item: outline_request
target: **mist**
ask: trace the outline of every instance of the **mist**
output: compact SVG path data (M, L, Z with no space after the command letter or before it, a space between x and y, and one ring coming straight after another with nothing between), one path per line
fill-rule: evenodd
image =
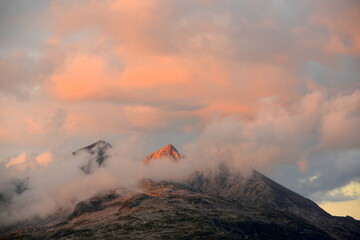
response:
M70 153L64 154L52 155L52 159L46 166L38 162L36 154L21 154L17 157L13 158L6 163L2 163L1 171L5 173L0 175L2 202L0 202L1 213L0 214L0 221L2 225L7 225L26 220L30 220L36 217L44 218L61 210L68 210L73 208L79 201L87 199L97 194L112 190L120 187L124 187L134 191L140 191L138 188L139 179L148 178L159 181L164 180L176 180L183 179L193 171L200 168L201 161L195 162L188 158L176 163L167 159L160 159L151 163L150 165L146 165L141 161L147 154L139 147L140 143L128 141L130 142L119 142L111 149L107 151L108 157L102 166L92 165L91 173L87 174L80 168L93 160L94 156L87 153L82 153L75 156ZM22 192L16 192L14 185L14 180L26 186ZM22 159L22 161L17 161L17 159Z
M333 144L337 142L341 143L335 149L333 155L358 148L359 141L356 129L360 126L359 104L360 100L360 92L356 91L349 95L339 95L335 97L327 97L324 93L316 92L305 95L300 102L289 107L284 107L274 98L268 98L262 99L256 103L259 110L254 120L238 117L216 117L207 124L196 139L184 145L180 150L186 157L177 163L168 159L159 159L152 161L150 165L146 165L141 161L148 153L144 151L146 144L140 138L126 139L113 143L113 148L108 150L108 159L100 166L94 165L90 175L82 172L81 167L87 164L94 156L87 153L72 155L73 149L36 154L32 153L23 153L6 161L1 161L0 174L0 191L2 195L0 221L4 226L36 217L44 218L60 210L72 209L77 202L91 197L99 193L123 187L138 191L137 186L140 179L147 178L158 180L171 180L180 181L196 170L203 171L212 169L224 163L230 166L231 171L239 172L245 175L249 173L249 169L254 168L262 171L271 169L278 163L298 166L299 172L307 172L317 161L311 155L327 152L329 148L334 149ZM320 175L309 187L320 185L323 180ZM355 178L356 174L338 184L345 184ZM337 123L336 127L329 127L333 122ZM305 188L309 182L304 181ZM335 167L329 163L330 169ZM332 184L332 188L340 186ZM333 118L336 113L337 119Z

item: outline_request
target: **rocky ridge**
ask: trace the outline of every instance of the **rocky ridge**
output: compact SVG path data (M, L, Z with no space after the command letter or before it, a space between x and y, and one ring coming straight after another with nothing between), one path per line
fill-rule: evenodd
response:
M310 200L301 196L277 183L254 169L247 177L231 171L224 163L217 168L194 172L186 179L180 182L168 181L157 182L149 179L143 179L139 184L140 191L123 188L116 189L108 193L99 194L89 199L79 202L72 212L61 213L56 217L15 229L2 235L0 239L170 239L319 239L360 239L360 222L350 217L333 217ZM169 153L178 153L174 156L181 156L177 150L168 145L164 151L160 150L153 153L154 158L143 163L150 164L152 159L169 158Z

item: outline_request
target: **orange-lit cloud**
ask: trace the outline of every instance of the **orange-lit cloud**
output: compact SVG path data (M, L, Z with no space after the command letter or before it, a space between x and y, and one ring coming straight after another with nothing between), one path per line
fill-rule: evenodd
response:
M46 152L44 153L43 153L37 156L36 159L37 163L41 164L39 165L47 166L52 160L52 156L51 152Z
M279 4L269 3L258 4L251 1L228 1L224 4L217 1L170 2L164 1L132 1L110 0L87 3L74 1L52 1L46 8L50 34L43 39L43 46L35 51L3 56L0 64L1 82L4 91L24 95L35 96L36 100L28 103L27 111L16 103L8 101L7 97L1 99L3 105L12 104L18 111L1 120L6 129L17 127L33 137L53 135L55 131L49 116L55 111L50 108L63 109L67 112L62 128L65 134L89 135L95 132L124 132L136 129L153 129L179 123L179 119L185 120L179 129L197 129L188 127L189 122L202 121L201 129L216 115L238 118L254 119L259 109L258 99L276 97L280 106L287 108L300 101L306 93L317 91L328 92L327 85L320 82L337 77L338 72L322 72L334 68L340 72L347 71L338 61L339 54L358 56L358 31L352 21L357 21L356 11L359 6L352 1L342 4L332 1L324 7L321 1ZM345 136L351 127L357 126L356 119L348 123L345 113L340 110L324 119L324 146L335 146L329 139ZM342 89L336 89L335 95L342 92L350 96L349 89L357 88L356 71L346 75L354 75ZM341 40L344 49L333 50L330 46L333 39ZM336 122L346 123L349 129L330 130ZM19 134L3 129L2 138L12 138ZM318 62L309 75L306 68L309 62ZM334 94L333 86L329 94Z
M360 58L359 3L353 0L281 1L226 0L222 1L108 0L79 1L55 0L40 6L34 3L15 3L14 11L3 11L0 32L4 39L0 44L0 135L1 159L9 160L10 167L25 166L29 155L22 152L36 152L35 165L50 165L56 162L47 151L62 148L69 152L76 146L101 139L116 140L126 138L148 148L176 141L190 152L205 159L208 153L230 159L235 165L252 164L260 169L272 169L279 165L294 166L297 179L318 176L315 181L303 183L307 195L320 190L338 188L359 176L360 165L355 160L359 154L360 104ZM33 31L26 37L20 37L27 29ZM329 171L334 178L328 179L323 175ZM69 195L65 188L62 195ZM77 186L83 186L80 180Z
M359 112L360 106L360 92L358 89L353 95L344 97L340 97L330 102L328 106L327 112L324 118L322 128L323 136L323 140L322 147L333 150L338 149L358 149L359 147L360 138L358 134L356 134L357 129L360 129L360 116Z
M319 13L315 14L311 17L311 21L315 23L320 24L326 27L330 31L330 35L327 42L324 46L326 50L333 53L339 54L360 55L360 31L358 27L360 20L359 12L360 10L360 6L359 2L355 1L348 1L340 3L332 0L325 5L321 5L317 4L317 8L319 8ZM333 18L336 13L337 17Z
M25 171L28 168L36 168L37 166L36 167L37 164L43 167L46 167L52 160L52 156L51 152L45 152L43 153L38 155L34 154L22 153L20 154L16 157L10 159L5 165L6 168L11 168L11 167L21 171Z

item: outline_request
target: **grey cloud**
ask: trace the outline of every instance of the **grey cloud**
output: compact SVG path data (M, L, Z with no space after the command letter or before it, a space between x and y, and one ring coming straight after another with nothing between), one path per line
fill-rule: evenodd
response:
M279 182L297 190L308 197L319 192L325 192L345 185L353 180L360 179L360 147L357 140L358 135L350 131L359 132L354 129L341 128L334 121L329 129L324 130L323 125L329 115L339 115L337 110L346 111L347 120L341 125L346 125L348 121L358 121L357 115L359 108L356 92L350 95L326 99L323 94L319 99L319 93L307 96L298 105L291 107L300 111L294 112L279 108L273 103L263 106L255 120L250 121L241 119L237 120L230 118L217 120L211 123L207 127L193 143L187 145L185 154L195 156L200 159L224 158L238 168L249 166L254 167L262 171L274 169L275 173L270 175L276 176ZM337 138L324 133L337 129L343 132L347 139ZM288 167L305 160L308 166L300 172ZM337 144L341 148L331 147L320 147L331 138L331 144ZM304 181L300 184L295 180L304 179L304 175L308 177L317 176L314 180ZM275 171L281 165L286 165L279 169L289 172L280 174ZM344 141L353 141L352 145L343 145Z
M66 120L68 113L66 110L63 109L59 109L55 111L54 115L50 121L50 128L54 129L58 129L62 128Z
M0 33L2 40L0 43L0 52L7 52L31 49L39 50L43 43L44 38L49 35L46 27L47 21L43 21L44 13L50 2L50 0L40 0L33 2L22 0L2 0L0 3Z
M24 53L20 53L13 56L1 57L0 60L0 91L4 94L15 94L18 98L23 99L28 98L29 94L40 81L37 71L35 61L28 56Z
M329 154L329 153L318 154L315 158L313 164L313 169L318 171L316 179L310 182L305 182L300 186L309 193L324 192L343 186L347 184L353 180L360 180L360 151L349 151L351 152Z

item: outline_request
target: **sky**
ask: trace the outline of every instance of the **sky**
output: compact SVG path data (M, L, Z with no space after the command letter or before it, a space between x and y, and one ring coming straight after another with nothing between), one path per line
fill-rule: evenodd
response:
M193 159L199 159L206 166L206 159L217 158L232 162L237 168L254 167L281 184L315 201L333 215L360 217L360 2L356 0L162 0L90 0L40 0L36 1L16 0L0 0L0 174L0 185L4 190L15 178L28 180L36 191L36 182L52 181L70 184L59 176L53 178L50 173L59 172L63 174L71 172L67 154L101 139L111 143L117 149L119 161L139 158L169 143L173 144L183 153ZM134 175L138 165L132 165Z

